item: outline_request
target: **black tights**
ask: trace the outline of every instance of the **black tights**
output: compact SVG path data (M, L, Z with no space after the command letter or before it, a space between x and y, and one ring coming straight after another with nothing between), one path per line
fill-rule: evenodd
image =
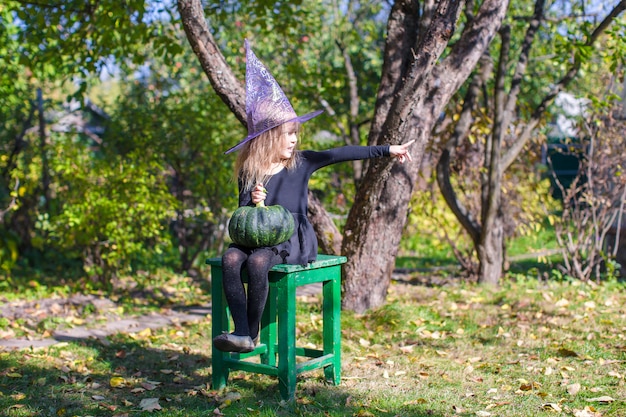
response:
M224 254L222 258L223 282L223 287L227 302L231 312L235 328L233 334L248 336L254 338L258 335L261 317L266 303L269 288L268 273L273 266L283 262L283 258L270 248L263 248L252 251L245 251L231 246ZM247 297L242 278L242 273L245 267L248 273L248 284Z

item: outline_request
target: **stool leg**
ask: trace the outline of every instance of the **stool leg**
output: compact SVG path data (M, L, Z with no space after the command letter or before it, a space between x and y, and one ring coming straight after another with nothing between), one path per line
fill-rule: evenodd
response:
M223 291L222 276L222 268L217 266L212 266L211 270L212 288L212 338L216 337L224 332L228 332L228 316L227 305ZM213 389L220 389L225 387L229 374L229 370L224 361L226 353L216 349L212 344L212 383Z
M262 318L260 333L260 343L265 344L265 349L263 353L261 353L261 363L275 367L276 367L276 331L277 309L276 290L274 285L271 281L269 284L269 292Z
M333 353L333 360L331 365L324 368L325 377L335 385L339 385L341 377L341 324L340 320L341 306L341 288L340 283L341 271L339 266L329 268L328 274L333 278L323 283L323 345L324 355Z
M295 277L288 274L278 281L277 286L277 303L279 307L278 330L278 375L280 392L283 399L289 401L295 398L296 383L297 379L296 360L295 324L296 310Z

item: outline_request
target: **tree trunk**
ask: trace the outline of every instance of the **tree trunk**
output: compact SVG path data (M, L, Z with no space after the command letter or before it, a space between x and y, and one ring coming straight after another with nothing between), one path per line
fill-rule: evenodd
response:
M341 233L334 223L332 219L322 205L318 198L309 190L308 197L308 216L313 226L317 236L319 248L323 253L335 255L340 255L341 251L342 237Z
M481 241L477 247L477 251L479 262L479 269L478 282L483 284L498 285L503 270L504 262L504 230L502 217L498 214L489 229L483 229L481 236Z
M37 92L37 101L39 121L40 154L42 163L41 169L42 177L42 193L44 200L45 211L49 213L50 197L50 177L47 154L47 138L45 126L44 107L42 90L38 87Z
M384 304L386 297L403 229L406 222L407 209L419 169L419 164L403 165L395 165L386 170L377 163L375 167L369 169L358 195L368 197L356 199L347 223L343 241L343 254L348 256L348 262L344 269L344 293L343 304L345 308L361 313L369 309Z
M418 29L412 13L415 2L396 2L390 16L384 66L374 122L370 135L370 143L401 143L413 139L417 140L411 152L414 157L413 164L397 165L387 160L376 160L371 163L358 192L346 225L342 250L349 260L344 269L344 308L358 312L381 306L385 301L413 187L417 180L423 150L444 106L467 78L497 32L506 12L508 1L496 0L485 0L472 22L467 26L447 57L441 61L440 57L454 31L459 12L459 1L441 1L433 13L429 30L414 43L416 34L406 28Z
M177 5L187 38L214 90L242 124L247 126L245 107L245 87L237 78L226 61L215 41L207 25L201 0L178 0Z

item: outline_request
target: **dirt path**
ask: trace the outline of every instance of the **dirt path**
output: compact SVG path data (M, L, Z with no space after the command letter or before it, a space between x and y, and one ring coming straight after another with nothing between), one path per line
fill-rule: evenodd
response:
M156 312L139 316L121 316L117 313L118 307L114 302L106 298L78 294L67 298L52 298L26 302L22 301L5 303L0 306L0 318L4 318L12 323L18 321L25 324L22 329L37 329L42 331L29 331L25 337L15 337L15 332L10 329L6 331L0 330L0 350L10 350L46 347L62 342L90 339L98 339L106 343L106 336L119 333L137 333L148 328L155 329L205 320L211 313L211 305L176 308L163 308ZM46 320L63 319L84 316L85 308L94 313L88 316L94 319L76 319L71 327L47 332L42 328ZM298 297L312 297L321 292L321 285L310 285L298 289Z

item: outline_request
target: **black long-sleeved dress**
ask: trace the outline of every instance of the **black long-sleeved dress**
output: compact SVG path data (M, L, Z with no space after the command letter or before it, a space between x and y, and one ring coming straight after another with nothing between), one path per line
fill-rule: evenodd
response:
M284 169L269 178L264 185L267 191L265 206L278 205L283 206L293 214L295 222L295 232L289 240L276 246L275 250L282 255L285 263L303 265L315 261L318 248L317 239L313 228L307 217L308 197L308 183L310 178L315 171L323 167L340 162L390 156L389 145L382 146L348 146L335 148L324 151L300 151L300 160L298 166L293 170ZM253 205L250 191L243 191L240 185L239 206ZM230 246L239 247L234 244Z

